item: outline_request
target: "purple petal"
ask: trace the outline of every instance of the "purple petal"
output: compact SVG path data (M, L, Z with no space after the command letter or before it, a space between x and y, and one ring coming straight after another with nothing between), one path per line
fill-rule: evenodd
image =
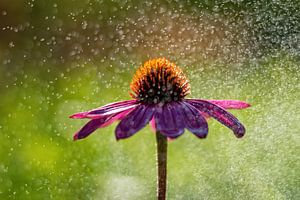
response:
M112 117L110 119L100 126L102 128L107 126L111 124L117 120L121 120L127 116L133 109L134 111L134 108L129 108L131 109L128 109L119 113L112 115Z
M207 136L208 132L208 125L206 121L206 120L197 109L188 103L186 102L181 102L182 106L182 114L185 122L185 126L187 129L198 137L200 138L204 138Z
M129 100L125 101L117 102L109 104L108 104L99 108L91 110L91 111L82 112L71 115L70 118L74 118L78 119L85 118L95 119L103 117L103 116L115 114L126 110L132 108L133 108L138 105L136 100Z
M91 120L75 134L73 137L74 140L82 139L88 136L103 124L108 121L111 117L104 117L106 118L95 119Z
M73 136L74 141L75 140L82 139L88 136L97 129L105 127L111 124L115 121L121 119L123 119L127 114L131 112L134 108L132 108L125 111L121 112L120 113L108 116L105 116L101 118L91 120Z
M150 119L150 123L149 123L151 128L153 132L157 132L156 131L155 119L153 116L151 120Z
M212 103L208 101L204 100L187 100L185 101L189 103L192 105L200 111L208 114L217 120L221 123L233 130L234 134L239 138L243 136L245 133L245 129L243 125L239 122L237 118L227 111L219 106Z
M243 101L235 100L205 100L219 106L225 109L242 109L250 107L251 105ZM196 100L196 101L198 100L194 99L192 100Z
M107 108L114 107L122 105L129 105L133 104L137 102L137 100L133 99L129 100L125 100L111 103L107 104L104 106L101 107L105 108L103 107Z
M225 109L242 109L250 107L251 105L243 101L235 100L205 100L207 101L217 105ZM211 116L203 112L201 112L201 115L207 119L211 117ZM189 100L195 101L200 100L201 102L201 99L186 99Z
M141 129L150 121L153 116L154 112L154 107L150 105L146 105L143 104L139 105L132 111L123 119L121 121L118 125L115 131L116 136L117 140L127 138L131 136Z
M172 103L167 103L162 106L158 105L157 104L155 116L156 125L156 129L162 134L170 138L176 138L181 135L184 131L184 121L182 116L180 112L181 109L182 111L182 105L177 102L170 102Z

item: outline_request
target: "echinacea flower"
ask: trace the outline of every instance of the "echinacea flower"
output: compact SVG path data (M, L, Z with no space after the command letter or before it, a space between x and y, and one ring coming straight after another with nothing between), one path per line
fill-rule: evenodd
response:
M135 134L149 123L152 127L163 135L168 138L174 139L183 134L185 129L189 131L199 138L205 138L208 133L208 125L206 119L208 117L212 117L232 130L236 137L241 138L245 133L245 129L238 119L224 109L242 109L250 106L248 103L236 100L214 100L192 99L184 99L190 92L190 86L188 81L182 70L173 63L164 58L159 58L150 60L145 63L138 69L134 76L130 87L132 91L130 94L134 99L123 101L112 103L89 111L73 114L70 118L87 118L92 119L74 135L74 140L82 139L88 136L97 129L105 127L120 119L120 121L115 130L115 135L117 140L127 138Z

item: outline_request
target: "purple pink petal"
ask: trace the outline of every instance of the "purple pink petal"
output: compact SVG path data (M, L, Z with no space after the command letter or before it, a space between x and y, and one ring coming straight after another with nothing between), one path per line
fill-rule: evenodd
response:
M235 100L205 100L219 106L226 109L242 109L250 107L250 104L247 103L243 101ZM192 100L196 100L196 101L198 100L194 99Z
M243 136L245 133L245 129L243 125L239 122L239 120L230 113L221 107L208 101L204 100L194 100L190 99L185 101L189 103L192 105L196 108L201 112L203 112L211 116L229 128L233 130L234 134L239 138Z
M126 100L128 101L124 101L112 103L92 110L78 113L71 115L70 118L82 119L83 118L97 119L102 117L105 116L115 114L124 111L128 110L128 109L136 107L138 105L136 100Z
M96 129L105 127L111 124L115 121L118 120L122 120L127 114L131 112L134 108L129 106L127 109L116 112L110 113L109 115L105 115L101 116L98 118L90 120L89 122L76 133L73 138L74 140L81 139L85 138L86 137L96 130Z
M157 132L156 131L155 119L153 116L151 120L150 119L150 123L149 123L151 128L153 132Z
M225 109L242 109L250 107L251 105L243 101L235 100L205 100L219 106ZM202 116L206 118L207 119L211 117L211 116L206 113L202 112L201 111ZM201 102L201 99L188 99L186 100L191 100L195 101L200 100Z

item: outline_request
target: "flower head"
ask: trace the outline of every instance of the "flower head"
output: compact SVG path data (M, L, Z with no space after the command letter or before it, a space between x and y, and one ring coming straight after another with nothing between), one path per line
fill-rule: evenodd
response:
M182 100L184 97L190 93L190 88L189 83L186 77L183 73L182 70L173 63L163 58L156 59L150 60L138 69L133 78L131 85L132 93L130 93L132 97L136 99L140 102L150 104L161 103L165 103Z
M77 113L69 117L72 118L87 118L92 119L74 135L74 140L85 138L97 129L108 126L115 121L120 120L120 122L116 128L115 133L117 139L124 139L133 135L149 123L157 131L169 138L176 138L184 133L184 129L187 129L199 138L205 138L208 133L208 125L206 119L208 117L213 117L221 123L231 129L237 137L242 137L245 133L245 129L238 119L224 109L240 109L249 107L249 104L241 101L233 100L214 100L192 99L184 99L190 92L190 88L188 80L179 67L164 58L153 59L148 61L138 69L134 76L130 87L132 91L130 94L134 99L109 104L93 110Z

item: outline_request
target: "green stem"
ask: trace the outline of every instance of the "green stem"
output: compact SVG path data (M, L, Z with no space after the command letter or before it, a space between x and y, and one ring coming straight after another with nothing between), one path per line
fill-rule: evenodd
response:
M157 151L157 170L158 174L157 181L157 199L160 200L164 200L166 199L167 181L167 138L157 131L156 133Z

